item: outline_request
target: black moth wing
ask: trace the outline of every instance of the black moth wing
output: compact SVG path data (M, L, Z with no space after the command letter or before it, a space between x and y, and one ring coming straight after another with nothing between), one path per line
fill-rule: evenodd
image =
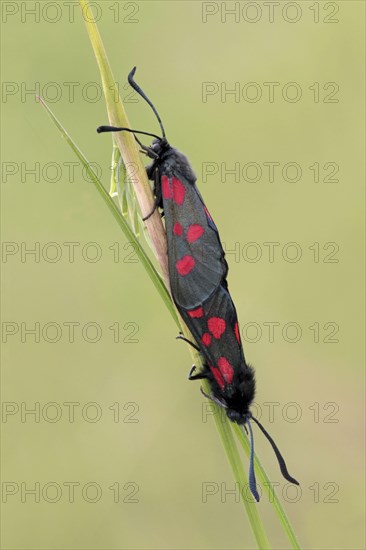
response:
M159 185L164 213L169 253L168 258L171 289L174 301L179 309L187 310L200 306L218 287L226 277L228 269L217 229L211 217L195 184L196 178L186 158L178 151L171 148L168 155L158 168Z
M248 413L250 405L254 399L255 389L254 370L246 363L241 341L236 310L226 286L220 285L212 296L201 305L200 316L196 316L199 312L195 309L195 317L191 317L189 312L180 309L181 315L189 327L199 346L206 363L204 374L210 383L212 394L230 409L238 412L241 419Z
M202 316L198 318L192 318L187 311L182 311L184 318L197 342L209 366L217 368L219 359L224 357L233 368L234 372L234 378L241 364L245 363L243 349L240 340L237 317L235 307L227 290L220 285L216 292L205 302L202 305Z

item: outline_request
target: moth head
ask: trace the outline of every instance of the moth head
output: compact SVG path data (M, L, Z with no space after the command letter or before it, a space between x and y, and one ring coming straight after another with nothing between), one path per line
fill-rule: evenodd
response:
M247 411L245 412L239 411L235 409L227 408L226 411L228 417L230 421L234 422L240 425L245 425L249 417L249 412Z
M170 147L165 137L161 138L158 138L154 139L149 149L150 149L159 157L163 154L166 149L170 148Z
M229 400L222 397L215 396L213 393L209 395L205 393L201 386L201 391L204 396L210 400L214 402L219 406L224 409L230 421L234 422L240 425L245 425L248 420L251 416L251 414L248 409L248 406L246 405L238 407L236 400Z

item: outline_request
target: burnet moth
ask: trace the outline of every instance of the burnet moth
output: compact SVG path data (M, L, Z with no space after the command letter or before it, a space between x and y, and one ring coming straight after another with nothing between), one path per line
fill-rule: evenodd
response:
M217 228L210 215L196 186L196 177L186 157L168 143L160 116L152 103L134 80L135 67L128 76L128 83L151 107L160 125L162 137L146 132L110 126L99 126L98 132L128 131L133 133L143 152L153 160L146 170L148 178L154 182L155 208L145 219L149 218L158 206L163 211L167 236L169 274L172 296L177 308L198 344L187 341L200 352L204 359L204 369L198 373L193 365L189 375L190 380L207 379L212 393L206 396L225 410L229 419L249 430L251 444L249 474L249 487L255 499L259 501L254 469L254 443L251 420L257 424L273 448L282 474L286 480L297 485L298 481L289 474L284 460L273 439L249 410L255 395L254 369L246 362L240 337L236 310L228 290L227 279L228 268ZM137 138L136 134L148 135L154 138L151 147L144 146Z

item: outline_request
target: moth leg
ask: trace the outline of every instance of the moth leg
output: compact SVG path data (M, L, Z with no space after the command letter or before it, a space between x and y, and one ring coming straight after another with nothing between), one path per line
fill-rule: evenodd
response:
M141 143L141 141L136 137L138 136L134 135L135 139L141 148L140 152L146 155L150 158L156 159L159 158L159 155L153 151L154 150L150 147L148 147Z
M207 379L207 375L203 372L199 372L195 374L192 374L196 371L196 367L197 366L193 365L189 373L188 379L191 380Z
M143 219L143 221L145 221L151 217L154 213L155 211L158 207L161 199L160 199L157 197L156 197L153 210L146 216Z
M159 206L162 206L162 195L161 186L158 181L159 175L158 170L156 170L154 166L153 164L152 166L146 168L147 175L149 180L151 180L153 175L154 169L155 169L154 180L154 187L155 201L153 210L145 217L144 216L143 221L145 221L151 217L155 211Z
M200 352L200 348L194 343L189 340L182 335L182 333L180 333L176 338L184 341L192 346L196 351Z
M146 170L147 176L149 180L155 181L153 178L156 167L155 162L154 162L147 166L146 165Z

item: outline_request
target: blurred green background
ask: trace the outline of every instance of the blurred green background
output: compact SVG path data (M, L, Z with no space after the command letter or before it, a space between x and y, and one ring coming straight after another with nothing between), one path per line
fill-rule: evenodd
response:
M2 548L79 549L188 549L255 548L255 542L240 502L219 437L197 385L186 381L191 359L185 345L174 340L178 331L155 289L72 153L33 96L42 95L109 186L111 136L97 136L95 128L107 121L96 64L78 4L71 2L2 2L2 216L3 258L2 273L2 399ZM163 118L169 140L188 156L198 176L198 185L215 220L228 253L230 287L239 315L247 359L255 366L258 386L255 410L284 453L291 473L302 482L298 492L284 483L268 443L256 432L256 450L279 493L304 549L364 548L364 374L363 213L364 109L364 2L317 2L133 2L93 2L98 23L132 126L157 132L157 123L146 104L132 96L125 84L128 71L137 64L137 80L152 99ZM264 496L259 505L273 548L288 547L271 506Z

